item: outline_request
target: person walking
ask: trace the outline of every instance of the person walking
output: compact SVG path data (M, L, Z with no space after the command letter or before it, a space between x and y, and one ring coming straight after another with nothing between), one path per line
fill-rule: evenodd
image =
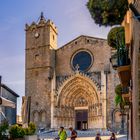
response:
M97 133L95 139L96 140L101 140L100 133Z
M72 128L73 127L69 127L69 129L71 132L70 140L71 139L72 140L76 140L77 136L77 131Z
M67 134L63 126L61 126L59 131L58 134L59 138L57 139L62 140L66 140L67 138Z
M108 140L117 140L116 135L115 137L115 133L112 133L110 139Z

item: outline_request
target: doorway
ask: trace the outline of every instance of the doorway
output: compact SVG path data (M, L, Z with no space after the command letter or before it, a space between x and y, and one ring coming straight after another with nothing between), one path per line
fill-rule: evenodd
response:
M76 110L75 113L76 114L75 117L75 128L78 130L87 130L88 128L88 110Z

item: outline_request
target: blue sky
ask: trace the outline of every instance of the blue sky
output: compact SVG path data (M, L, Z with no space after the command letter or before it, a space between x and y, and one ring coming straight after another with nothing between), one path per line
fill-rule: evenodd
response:
M24 87L25 89L24 83L25 83L24 79L25 75L24 76L25 56L25 30L24 32L25 27L25 23L31 24L32 21L37 21L40 15L41 11L43 11L46 18L51 20L55 23L58 28L59 35L58 36L58 47L60 47L78 36L82 34L83 35L95 36L96 37L105 38L110 28L104 28L94 24L94 22L91 18L89 13L86 7L87 0L4 0L0 2L0 74L3 78L3 83L7 84L8 86L16 92L22 97L24 94ZM18 114L20 114L21 102L21 98L18 98Z

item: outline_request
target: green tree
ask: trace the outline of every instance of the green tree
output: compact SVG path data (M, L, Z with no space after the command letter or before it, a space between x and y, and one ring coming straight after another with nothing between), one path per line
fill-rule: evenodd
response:
M87 3L87 7L90 13L92 18L94 19L95 23L100 25L100 26L104 25L102 26L107 26L120 25L123 20L126 13L128 9L128 0L89 0Z
M113 48L117 49L119 47L125 47L125 30L123 26L118 26L120 27L113 27L109 32L107 37L108 45L112 47Z

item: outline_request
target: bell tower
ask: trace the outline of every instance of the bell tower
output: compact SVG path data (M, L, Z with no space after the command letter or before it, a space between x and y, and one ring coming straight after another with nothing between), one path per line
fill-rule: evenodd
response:
M27 97L31 97L30 114L30 121L31 121L35 122L37 126L42 127L50 127L51 123L51 100L52 80L54 75L55 67L55 49L57 49L57 29L53 22L50 20L46 20L42 12L38 22L36 23L34 22L30 25L26 24L26 30L25 28L26 34L26 65L25 76L26 74L25 81L25 96Z

